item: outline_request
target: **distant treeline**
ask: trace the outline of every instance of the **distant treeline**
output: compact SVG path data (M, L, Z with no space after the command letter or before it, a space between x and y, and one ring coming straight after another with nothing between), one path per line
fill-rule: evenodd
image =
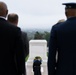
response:
M50 31L39 31L35 30L37 31L24 31L27 33L29 41L33 39L44 39L48 42L49 41Z

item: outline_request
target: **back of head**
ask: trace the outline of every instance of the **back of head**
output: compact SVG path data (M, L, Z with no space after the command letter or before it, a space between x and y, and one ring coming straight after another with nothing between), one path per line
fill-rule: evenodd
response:
M7 5L3 2L0 1L0 16L5 17L7 16L8 12Z
M14 13L9 13L11 14L8 14L7 20L11 23L17 26L18 22L18 15Z
M76 17L76 3L64 3L62 4L66 6L65 9L65 14L67 18L72 17Z

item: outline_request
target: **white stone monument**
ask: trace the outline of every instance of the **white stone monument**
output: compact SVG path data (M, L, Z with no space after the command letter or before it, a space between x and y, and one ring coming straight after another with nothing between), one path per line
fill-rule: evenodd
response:
M32 72L33 73L32 69L33 61L36 56L40 56L42 59L41 69L42 75L47 75L43 72L46 72L47 68L47 41L45 40L30 40L29 43L29 56L28 60L26 64L27 64L27 70L29 66L30 69L28 70L27 71L28 74L26 75L31 75L29 74L33 75ZM29 71L29 72L28 73L28 71ZM32 73L30 73L30 72L31 72Z

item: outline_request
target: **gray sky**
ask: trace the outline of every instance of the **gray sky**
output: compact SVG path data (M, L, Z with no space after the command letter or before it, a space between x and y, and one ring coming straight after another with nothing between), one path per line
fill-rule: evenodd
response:
M20 28L21 27L22 29L33 28L42 28L46 29L44 28L48 29L46 28L51 28L52 24L53 26L57 21L58 23L58 20L62 19L66 19L65 14L65 9L64 11L65 6L61 4L63 3L70 2L76 2L76 0L1 0L3 1L7 4L9 12L7 13L17 13L19 16L19 24L18 22Z

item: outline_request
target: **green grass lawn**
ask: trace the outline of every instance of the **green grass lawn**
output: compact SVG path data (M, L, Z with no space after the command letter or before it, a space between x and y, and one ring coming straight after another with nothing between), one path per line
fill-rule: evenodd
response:
M26 63L29 57L29 55L27 55L27 57L25 59Z

